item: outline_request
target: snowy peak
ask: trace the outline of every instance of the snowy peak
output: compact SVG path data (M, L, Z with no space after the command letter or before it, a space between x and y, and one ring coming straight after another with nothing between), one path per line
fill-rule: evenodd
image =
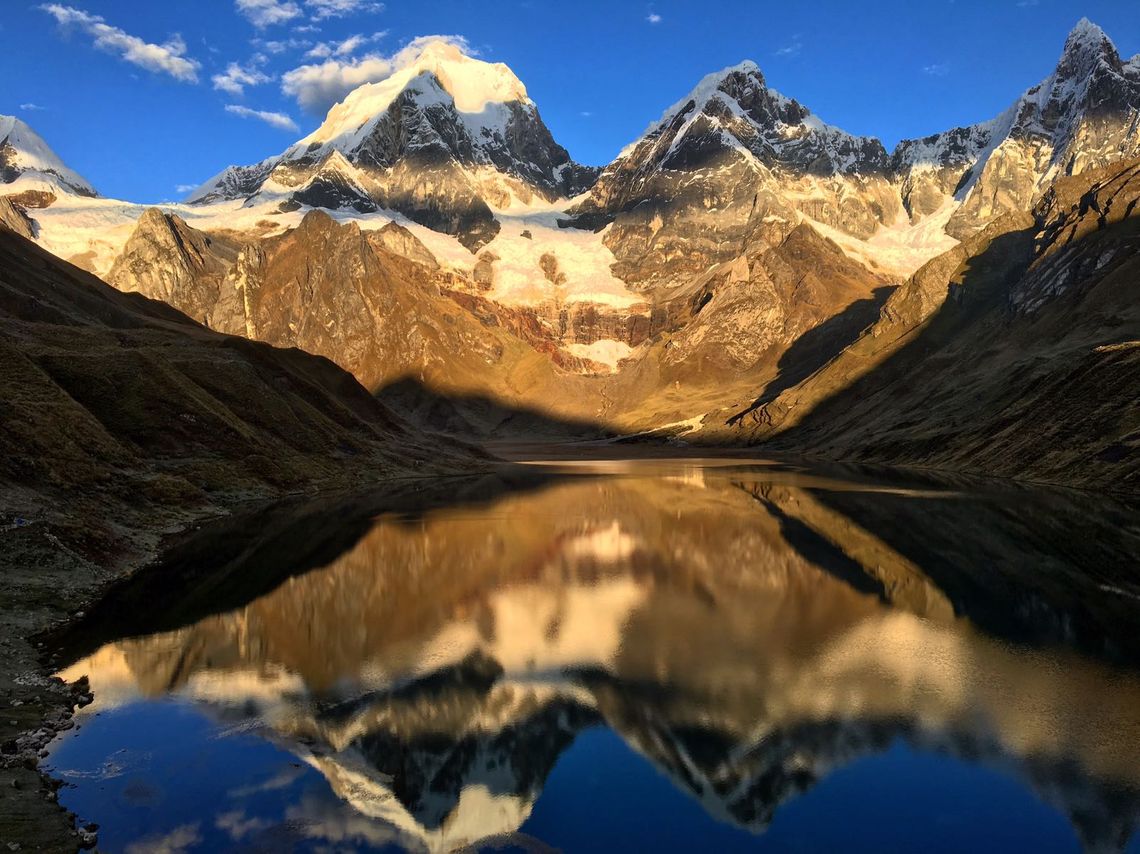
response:
M53 190L86 196L97 196L93 187L77 173L67 167L43 139L21 120L12 116L0 116L0 184L9 185L20 184L19 188L9 187L5 192L16 190Z
M1123 116L1140 105L1140 87L1121 59L1114 44L1104 31L1086 18L1081 20L1068 37L1054 73L1024 95L1019 103L1014 129L1023 133L1065 133L1073 130L1075 123L1086 117L1113 115Z
M533 106L522 83L505 64L484 62L465 55L454 44L438 41L427 44L416 59L383 81L361 85L333 107L320 127L297 145L308 147L315 143L322 145L333 143L340 147L349 147L365 135L367 126L379 119L403 92L410 89L438 101L440 94L446 93L457 111L472 118L477 126L480 115L493 120L500 114L502 105L513 103Z
M430 228L457 236L472 251L498 232L494 210L539 199L549 202L577 196L593 185L599 170L575 164L551 135L518 77L502 63L489 63L467 56L453 44L434 40L398 62L399 67L382 81L361 85L331 109L321 127L279 155L250 167L230 167L194 192L190 200L197 203L280 196L280 210L295 210L300 206L367 212L382 208L397 211Z
M1053 73L1020 96L1003 114L988 122L900 143L894 154L893 163L907 209L913 216L931 213L952 199L964 205L949 221L948 232L959 238L974 232L1005 211L1029 206L1061 174L1073 174L1140 153L1140 70L1123 62L1110 38L1088 19L1082 19L1069 35Z
M1064 78L1080 77L1091 73L1102 60L1118 68L1121 63L1115 45L1102 29L1087 18L1082 18L1068 36L1057 69L1058 76Z
M623 151L621 157L629 156L646 142L669 137L668 147L655 146L662 169L685 168L695 161L688 149L701 149L700 159L706 156L710 143L733 149L767 167L782 167L817 175L880 173L888 168L888 157L877 139L853 136L820 120L801 104L768 87L760 69L750 60L705 76L688 95L668 110L641 138Z

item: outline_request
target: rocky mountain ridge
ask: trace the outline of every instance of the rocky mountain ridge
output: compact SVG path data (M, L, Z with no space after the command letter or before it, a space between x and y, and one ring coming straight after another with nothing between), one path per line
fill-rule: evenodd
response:
M1057 181L1031 213L1007 213L953 251L926 265L886 302L877 321L817 372L772 399L726 419L709 419L709 433L736 432L738 437L806 448L825 455L969 469L1100 487L1136 488L1140 415L1134 395L1140 386L1140 319L1133 284L1140 260L1140 218L1133 215L1140 201L1140 160L1133 160Z
M768 405L861 342L877 319L938 310L962 263L1033 228L1028 209L1048 198L1060 180L1087 181L1127 159L1140 145L1140 58L1124 62L1103 30L1084 20L1070 33L1054 72L993 121L901 143L891 154L875 139L848 135L771 88L755 64L747 62L710 75L597 175L577 168L545 128L521 81L509 69L463 56L453 45L434 44L389 80L361 87L332 109L320 128L276 158L227 171L192 196L194 203L155 210L72 194L37 212L6 199L3 222L103 275L117 287L163 299L217 330L311 350L333 359L377 393L394 387L437 427L498 431L524 410L528 430L538 412L560 422L610 431L751 441L771 434L746 425L777 410ZM1060 287L1066 261L1057 261L1047 288ZM886 302L891 290L916 269L915 279Z

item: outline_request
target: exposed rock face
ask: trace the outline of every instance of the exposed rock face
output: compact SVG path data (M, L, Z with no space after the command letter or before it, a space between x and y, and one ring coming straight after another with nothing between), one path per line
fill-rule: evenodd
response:
M1140 161L1103 168L1057 182L1031 215L1009 213L955 249L924 267L887 302L877 323L824 369L739 421L739 435L832 456L946 467L1133 490L1140 474L1140 412L1133 391L1140 387L1140 314L1133 285L1140 265L1140 219L1132 214L1140 201Z
M876 285L884 284L807 225L799 225L776 247L760 244L738 258L715 269L689 289L694 293L687 304L694 318L672 336L662 358L662 369L683 372L706 369L714 376L750 369L774 350L782 352L805 333L860 299L870 298Z
M492 65L464 56L452 45L436 43L427 46L415 62L383 82L361 86L331 110L322 127L279 156L250 167L231 167L194 193L190 201L203 202L270 194L283 196L282 204L368 211L381 207L396 210L433 229L452 234L473 252L493 238L499 227L489 206L506 206L512 197L527 202L536 197L546 199L577 195L591 184L597 171L574 163L554 140L521 82L503 64Z
M213 310L219 300L219 287L238 255L238 246L224 240L213 238L189 226L179 216L163 213L159 208L151 208L145 212L107 277L108 283L123 291L135 291L173 305L199 322L211 325Z
M118 286L163 299L217 330L284 346L297 347L333 360L373 391L410 377L441 394L487 396L511 405L543 398L566 413L575 413L590 405L589 395L570 395L560 402L551 389L574 388L584 378L562 375L560 365L582 373L592 366L561 353L549 338L513 334L501 315L461 304L441 289L437 266L424 246L399 225L365 233L355 224L339 225L322 211L310 211L298 227L282 235L237 245L226 238L207 235L156 209L144 215L110 277ZM389 244L423 257L425 264L391 252Z
M589 198L572 211L577 225L613 224L605 240L620 261L619 276L642 285L681 280L738 254L748 242L762 239L778 244L803 214L859 237L869 237L880 224L893 222L899 209L899 200L889 181L889 158L878 140L852 136L821 122L803 106L769 89L755 64L745 63L705 78L700 85L603 171Z
M432 270L438 270L440 266L437 260L427 247L406 228L396 223L390 223L375 232L370 233L370 239L391 253L398 255Z
M34 239L36 229L34 221L29 217L26 211L22 206L15 204L7 197L0 197L0 228L4 228L30 240Z

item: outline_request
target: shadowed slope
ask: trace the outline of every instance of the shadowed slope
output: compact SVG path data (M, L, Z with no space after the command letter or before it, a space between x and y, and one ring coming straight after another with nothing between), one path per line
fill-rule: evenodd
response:
M66 499L68 513L102 531L117 515L161 507L180 512L221 499L377 479L416 472L459 470L476 462L477 453L462 447L449 451L415 433L347 374L325 359L209 331L162 303L119 292L13 234L0 231L0 386L4 391L0 419L6 450L0 469L5 509L33 519Z
M1133 287L1140 270L1140 219L1133 214L1140 194L1140 165L1132 163L1061 182L1039 204L1033 216L1012 213L921 270L886 303L878 322L827 366L737 423L737 431L721 430L720 438L754 441L775 440L772 446L831 457L920 465L1127 490L1136 490L1140 461L1140 314Z

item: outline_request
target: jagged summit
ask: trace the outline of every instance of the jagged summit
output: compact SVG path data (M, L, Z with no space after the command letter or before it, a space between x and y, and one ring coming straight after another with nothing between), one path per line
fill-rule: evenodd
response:
M618 276L648 287L673 284L738 256L748 245L779 245L804 217L857 238L870 238L881 225L893 223L901 210L897 192L890 186L890 159L878 139L851 135L822 121L806 107L770 88L755 62L743 62L708 75L604 169L588 198L571 210L575 225L599 229L613 223L604 240L619 260Z
M1005 212L1029 207L1049 185L1061 175L1074 174L1140 153L1140 61L1123 62L1112 40L1100 27L1083 17L1069 35L1053 73L1023 93L1004 113L989 121L898 144L892 159L908 211L916 218L931 213L953 200L961 205L948 222L947 231L960 238L976 232Z
M13 116L0 115L0 184L8 185L21 184L18 188L9 187L5 192L26 190L55 191L86 196L97 196L96 190L83 177L66 166L50 146L23 121Z
M666 136L670 145L661 153L660 164L668 169L674 155L690 135L718 136L723 145L754 157L766 165L800 166L816 175L837 172L880 171L886 168L887 156L880 142L875 138L854 136L824 122L798 102L770 88L757 64L748 60L705 76L690 93L672 106L640 138L624 149L618 159L628 157L644 143Z

